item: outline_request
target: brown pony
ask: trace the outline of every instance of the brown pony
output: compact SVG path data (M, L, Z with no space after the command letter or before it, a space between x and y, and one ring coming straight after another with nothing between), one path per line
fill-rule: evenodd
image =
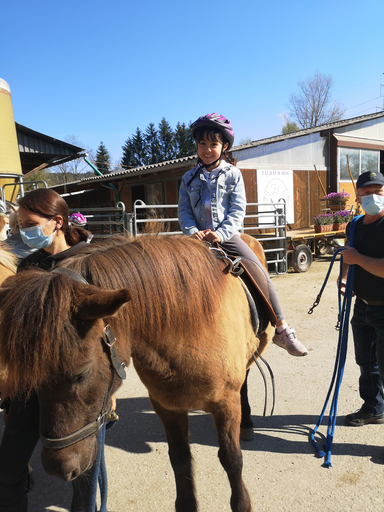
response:
M86 247L76 256L62 262L62 266L70 268L87 280L88 284L81 283L67 275L32 269L18 274L7 281L7 288L0 290L0 359L15 371L16 387L25 391L37 390L40 406L40 428L45 437L56 439L68 436L96 419L103 407L107 391L114 393L121 383L111 366L103 340L104 323L110 324L116 337L118 359L128 365L132 356L136 371L148 390L151 404L163 423L169 446L169 454L176 481L176 512L193 512L197 510L189 438L188 413L189 409L200 409L212 414L218 435L220 461L227 473L232 491L230 508L237 512L248 512L252 510L250 498L242 479L242 455L239 442L241 413L240 391L253 354L259 345L251 324L249 305L239 279L223 270L223 266L202 243L183 236L143 236L131 242L113 237L104 242ZM96 435L92 434L75 444L57 450L42 446L42 461L45 472L70 481L92 466L97 448Z
M17 267L17 260L16 256L11 253L4 245L0 243L0 288L3 282L9 277L15 275ZM7 376L7 372L5 367L0 364L0 392L2 387L6 380Z

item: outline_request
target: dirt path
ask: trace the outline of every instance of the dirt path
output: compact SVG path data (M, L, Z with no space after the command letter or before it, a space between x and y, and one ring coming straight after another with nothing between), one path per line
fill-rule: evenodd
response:
M343 416L361 406L358 391L358 370L355 364L351 336L344 377L339 398L338 417L332 453L332 469L322 468L322 459L316 458L308 437L321 412L332 375L337 342L337 333L334 328L337 315L337 297L335 284L338 268L337 264L320 304L312 315L306 314L319 292L328 267L329 257L316 261L306 274L287 274L274 279L286 316L310 351L306 358L294 358L278 347L272 345L265 354L275 373L277 400L274 417L262 418L264 394L262 381L257 369L252 368L249 389L250 399L255 427L255 440L242 444L244 459L244 477L252 498L255 511L384 511L384 426L374 425L358 428L344 426ZM174 510L174 479L168 459L164 433L160 422L150 408L145 389L131 368L127 380L118 395L118 409L121 420L107 435L106 455L109 483L108 512L168 512ZM195 465L196 481L200 510L206 512L229 511L229 484L218 460L216 434L210 416L201 413L191 415L191 439ZM71 486L44 475L39 462L40 446L33 457L36 485L30 496L29 512L66 511L70 508ZM329 408L320 433L325 436Z

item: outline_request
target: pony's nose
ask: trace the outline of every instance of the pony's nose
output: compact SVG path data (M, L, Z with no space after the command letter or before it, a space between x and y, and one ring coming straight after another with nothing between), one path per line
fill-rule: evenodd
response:
M80 468L76 467L69 468L67 464L64 465L58 461L53 458L44 458L42 455L42 463L45 473L52 476L56 477L67 482L71 481L78 477L81 472Z
M65 456L61 450L51 450L44 447L43 448L41 456L41 460L44 470L48 475L56 477L67 482L71 481L77 478L78 476L91 467L94 460L94 450L87 451L84 457L79 457L79 453L73 452Z

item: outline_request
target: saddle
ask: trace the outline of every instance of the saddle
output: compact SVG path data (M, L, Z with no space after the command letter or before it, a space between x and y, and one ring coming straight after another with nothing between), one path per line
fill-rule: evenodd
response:
M255 333L259 334L265 330L269 322L275 327L277 319L270 301L268 281L264 273L253 261L241 257L236 258L228 254L221 248L210 247L216 258L223 260L226 264L224 272L229 272L240 278L249 303L252 321Z

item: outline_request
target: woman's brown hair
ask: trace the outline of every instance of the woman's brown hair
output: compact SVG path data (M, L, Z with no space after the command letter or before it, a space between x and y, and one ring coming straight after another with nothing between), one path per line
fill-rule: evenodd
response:
M58 193L51 189L40 188L24 194L25 196L17 200L18 206L40 216L50 219L58 215L63 218L62 230L66 241L69 246L73 246L82 241L87 241L90 233L80 227L70 226L68 221L69 215L68 205L65 201Z

